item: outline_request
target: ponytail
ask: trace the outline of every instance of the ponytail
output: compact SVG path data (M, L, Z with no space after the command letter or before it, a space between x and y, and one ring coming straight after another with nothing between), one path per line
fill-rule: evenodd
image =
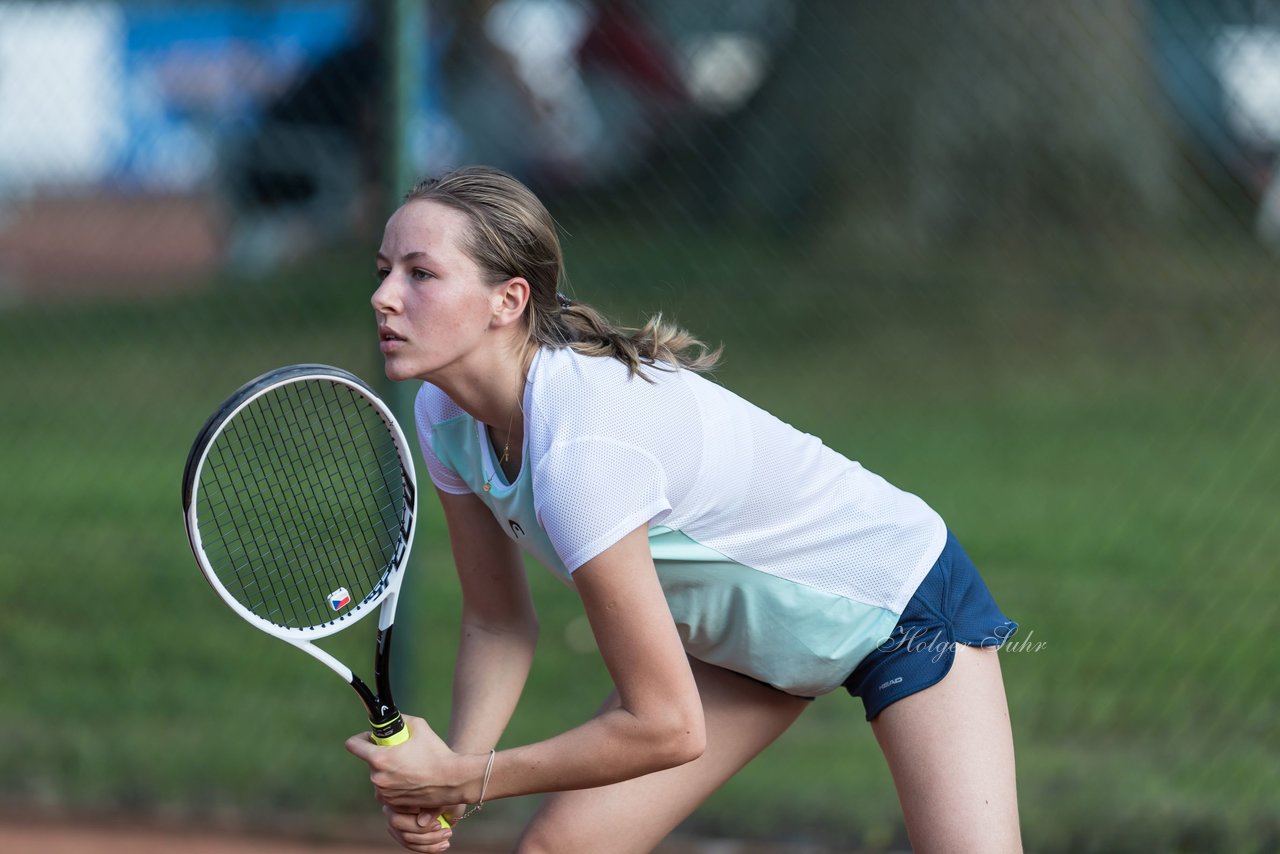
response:
M613 357L626 364L631 374L652 381L642 372L644 367L671 370L681 368L697 372L714 370L723 348L712 350L703 342L679 326L665 321L660 313L654 315L639 329L616 326L595 309L583 303L567 300L567 305L562 304L557 325L564 332L559 344L584 355ZM554 342L540 342L555 346Z

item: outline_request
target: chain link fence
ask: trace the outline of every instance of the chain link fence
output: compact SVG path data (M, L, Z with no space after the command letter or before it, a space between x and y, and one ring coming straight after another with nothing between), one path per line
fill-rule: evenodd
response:
M1271 0L848 2L841 0L494 0L490 2L0 2L0 597L0 792L10 811L276 826L286 819L314 834L371 812L363 769L343 753L340 740L360 727L359 708L323 670L236 622L204 587L184 542L177 492L186 450L206 414L242 381L287 362L328 362L380 380L369 299L381 224L412 177L473 161L508 168L542 195L563 227L572 294L631 324L661 310L727 350L718 380L929 501L949 521L1022 631L1001 653L1014 727L1025 843L1033 851L1280 851L1280 730L1276 729L1280 511L1280 4ZM907 847L892 783L856 701L822 697L787 735L693 816L690 832L772 840L782 849L894 850ZM457 627L457 591L439 518L421 527L398 651L403 705L443 724ZM544 737L592 710L609 685L574 602L531 567L545 640L508 743ZM532 807L512 801L484 813L494 829L518 821ZM370 642L356 638L340 654L363 662Z

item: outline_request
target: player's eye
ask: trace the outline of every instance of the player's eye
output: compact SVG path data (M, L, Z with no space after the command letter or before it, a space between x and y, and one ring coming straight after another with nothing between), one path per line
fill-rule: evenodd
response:
M375 273L375 278L377 282L382 282L390 274L390 269L379 267Z
M428 279L433 278L433 274L429 271L422 268L414 268L411 273L414 279L418 281L424 281Z

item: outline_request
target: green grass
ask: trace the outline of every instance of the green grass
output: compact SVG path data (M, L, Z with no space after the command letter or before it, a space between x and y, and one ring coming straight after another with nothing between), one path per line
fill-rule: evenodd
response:
M720 381L931 502L962 538L1028 646L1002 656L1015 729L1027 850L1268 850L1280 836L1280 734L1274 724L1280 499L1278 299L1264 257L1202 242L1194 250L1132 247L1101 260L1054 246L916 258L850 257L829 246L781 247L776 241L570 225L570 267L577 294L633 322L659 308L728 346ZM372 809L364 773L340 742L362 725L358 703L323 667L240 623L205 586L185 546L178 486L189 442L212 407L247 378L289 361L326 361L377 379L366 258L336 255L287 274L144 303L14 307L0 314L0 520L0 596L9 606L0 624L0 796L12 804L191 815L366 814ZM856 700L822 697L793 730L697 813L693 829L886 847L903 839L893 786ZM532 575L544 628L539 658L507 743L540 738L590 713L608 688L604 671L586 644L574 596L534 566ZM421 527L405 610L416 627L398 638L404 706L444 725L458 600L437 512ZM369 635L330 643L342 658L367 662ZM494 804L497 820L525 815L529 803Z

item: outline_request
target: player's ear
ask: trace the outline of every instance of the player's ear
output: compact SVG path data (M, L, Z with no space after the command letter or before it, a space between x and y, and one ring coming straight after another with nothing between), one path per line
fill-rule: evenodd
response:
M491 325L496 327L510 325L519 321L523 315L531 294L531 287L524 277L513 277L500 284L494 291L494 307Z

